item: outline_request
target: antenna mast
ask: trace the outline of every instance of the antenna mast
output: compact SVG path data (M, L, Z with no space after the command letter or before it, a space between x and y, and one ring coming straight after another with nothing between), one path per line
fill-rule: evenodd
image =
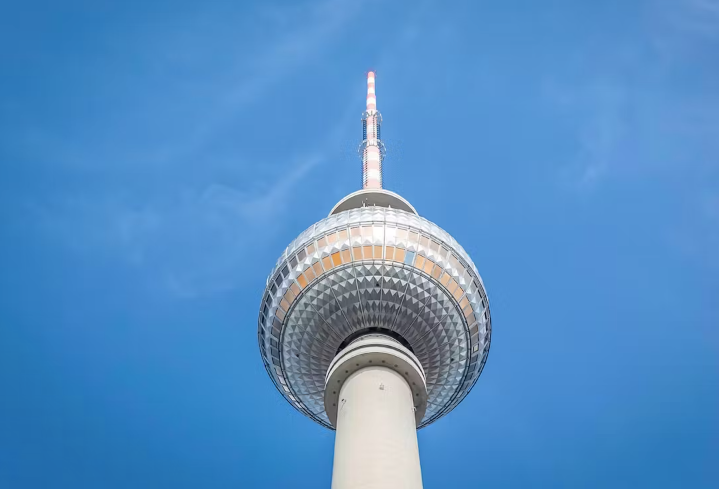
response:
M359 151L362 159L363 171L363 189L382 189L382 164L386 151L384 145L380 139L380 130L382 118L380 113L377 109L375 90L375 72L369 71L367 75L367 86L366 109L362 116L363 132L363 140L360 146Z

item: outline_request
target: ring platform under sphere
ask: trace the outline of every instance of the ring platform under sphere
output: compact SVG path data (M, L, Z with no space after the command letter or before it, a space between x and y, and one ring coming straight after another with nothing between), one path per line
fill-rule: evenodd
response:
M258 341L265 367L280 392L295 408L322 425L333 429L324 409L324 389L327 370L337 353L351 341L364 333L382 332L399 340L413 352L425 370L428 396L426 412L417 428L428 425L452 410L469 392L477 380L486 361L490 345L491 325L488 302L482 281L471 259L451 236L433 223L409 211L377 206L369 206L337 212L311 226L292 242L279 259L267 282L259 317Z

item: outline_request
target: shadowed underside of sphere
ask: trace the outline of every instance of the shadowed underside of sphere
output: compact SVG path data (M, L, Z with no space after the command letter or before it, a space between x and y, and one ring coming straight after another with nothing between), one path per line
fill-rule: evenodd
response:
M293 406L322 425L332 429L324 409L324 385L328 367L347 339L361 332L380 331L401 339L417 357L426 373L428 399L426 413L418 427L426 426L453 409L469 392L479 376L488 355L491 332L491 320L484 286L470 258L449 234L425 219L407 211L373 206L339 212L320 221L301 234L285 251L268 279L259 317L258 339L265 367L278 389Z

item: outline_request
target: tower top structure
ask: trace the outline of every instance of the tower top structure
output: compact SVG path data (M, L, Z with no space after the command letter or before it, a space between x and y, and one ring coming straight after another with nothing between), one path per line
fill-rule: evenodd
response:
M380 138L381 116L377 108L374 70L367 73L366 109L362 115L363 139L359 149L362 160L362 189L343 198L326 217L304 231L284 251L268 278L258 320L258 341L266 369L279 391L295 408L323 426L335 429L338 390L327 387L328 379L342 385L362 363L356 361L351 368L331 371L355 339L371 334L385 335L402 345L405 356L418 365L418 373L427 389L416 393L416 427L421 428L442 417L462 401L477 381L487 359L491 336L491 320L485 287L473 262L463 248L443 229L420 216L406 199L383 188L382 167L385 150Z
M367 72L367 83L366 110L363 114L362 118L363 124L363 140L360 145L359 152L362 159L362 187L365 189L381 189L383 186L383 178L382 165L386 152L385 147L381 140L380 132L382 119L380 112L377 109L375 75L374 71Z

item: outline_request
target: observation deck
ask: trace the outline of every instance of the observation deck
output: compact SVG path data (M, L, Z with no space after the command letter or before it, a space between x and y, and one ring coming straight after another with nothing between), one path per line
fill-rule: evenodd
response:
M435 224L419 216L412 205L397 194L380 189L368 189L351 194L340 201L328 216L301 233L284 251L268 278L260 309L258 339L264 365L280 393L297 409L321 425L334 429L325 409L325 380L334 357L356 338L369 333L384 334L399 342L416 357L424 371L427 391L426 410L417 423L418 428L426 426L448 413L464 399L480 376L488 355L491 337L491 320L485 288L475 266L463 248L445 231Z

